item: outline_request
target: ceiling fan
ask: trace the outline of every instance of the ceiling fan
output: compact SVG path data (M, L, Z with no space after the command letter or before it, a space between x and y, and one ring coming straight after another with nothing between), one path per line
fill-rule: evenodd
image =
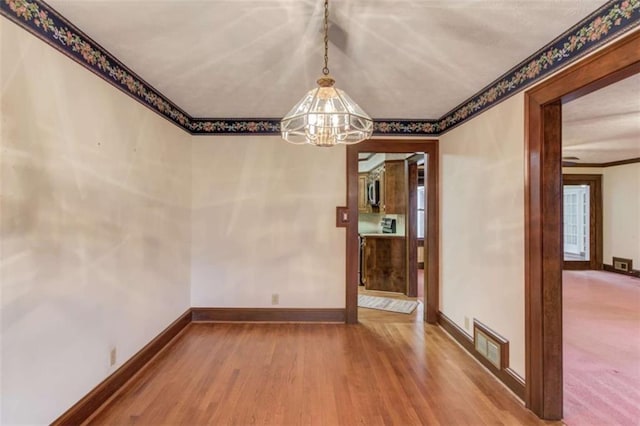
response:
M566 157L562 157L562 166L568 167L577 165L579 163L575 162L581 160L577 157L573 156L564 156Z

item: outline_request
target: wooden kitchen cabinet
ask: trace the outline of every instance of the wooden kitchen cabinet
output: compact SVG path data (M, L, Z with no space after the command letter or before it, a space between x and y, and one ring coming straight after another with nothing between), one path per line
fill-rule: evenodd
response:
M407 288L406 263L406 241L405 237L390 236L365 236L363 243L363 248L364 252L362 270L362 279L367 290L374 290L396 292L406 294Z
M389 214L405 214L407 210L407 164L405 160L394 160L385 162L384 183L384 213Z
M368 200L368 173L360 173L358 176L358 209L359 213L367 213L371 212L371 207Z

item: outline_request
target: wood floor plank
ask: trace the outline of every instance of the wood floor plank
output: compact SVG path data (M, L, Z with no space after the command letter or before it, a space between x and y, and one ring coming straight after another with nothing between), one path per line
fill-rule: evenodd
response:
M528 425L545 424L523 407L522 403L447 336L440 328L422 323L422 306L410 315L363 309L359 313L361 323L356 325L324 324L194 323L165 351L106 406L90 420L90 424L255 425L472 425Z

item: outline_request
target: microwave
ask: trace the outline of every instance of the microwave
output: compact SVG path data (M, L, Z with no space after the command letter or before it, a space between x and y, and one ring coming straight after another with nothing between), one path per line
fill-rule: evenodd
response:
M371 181L368 185L368 202L371 206L376 207L380 207L380 183L378 179Z

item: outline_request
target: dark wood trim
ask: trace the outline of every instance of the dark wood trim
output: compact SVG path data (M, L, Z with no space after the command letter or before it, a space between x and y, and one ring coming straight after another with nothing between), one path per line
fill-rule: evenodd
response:
M526 382L519 374L509 367L504 370L504 374L509 378L505 379L507 383L512 383L511 386L507 384L507 387L513 391L516 395L522 399L524 398ZM505 383L505 381L502 382Z
M475 350L473 338L444 314L439 311L438 320L438 324L471 355L477 360L521 399L524 399L525 393L525 380L510 368L498 369L494 365ZM508 364L508 355L506 361Z
M341 323L345 323L345 310L341 308L335 309L313 308L222 308L196 307L192 309L192 321L197 322L320 322Z
M359 253L358 225L356 219L346 226L346 240L345 301L346 323L351 324L357 323L357 301L359 280L358 275ZM358 217L358 149L350 149L347 145L346 154L347 194L347 206L350 217ZM359 144L351 146L358 146Z
M417 284L417 271L418 267L417 263L417 198L418 176L417 162L413 161L408 164L407 205L406 221L407 235L407 275L408 279L407 292L407 296L412 297L417 297L418 293ZM420 155L423 159L425 155Z
M625 272L614 268L613 265L607 264L603 264L603 270L610 272L616 273L637 278L640 278L640 270L632 270L629 272Z
M602 167L611 167L630 164L639 163L640 163L640 157L636 157L638 158L634 158L623 160L615 161L611 162L603 163Z
M409 153L422 152L426 154L426 161L427 185L425 189L426 193L427 210L425 213L426 229L425 256L426 261L425 286L425 321L429 323L437 323L439 299L439 219L438 207L439 203L438 140L434 139L426 140L371 139L354 145L347 146L346 154L347 190L347 203L350 217L357 217L358 209L358 152L403 153ZM358 259L358 240L357 221L353 220L347 225L346 240L346 323L357 323Z
M112 374L99 384L84 397L53 422L52 425L79 425L86 420L150 361L158 354L191 322L191 309L188 310L139 351Z
M440 206L439 159L438 143L436 142L430 150L426 151L425 166L426 192L425 202L427 202L425 216L427 223L425 227L425 236L424 255L426 272L424 277L425 279L425 322L434 324L438 322L440 290L440 274L439 270L440 266L440 230L439 207Z
M602 163L574 163L565 165L562 167L589 167L594 168L599 167L599 168L616 166L629 164L640 163L640 157L636 157L638 158L633 158L629 159L610 162Z
M563 263L563 270L587 270L596 269L591 267L591 262L589 261L570 261L564 260Z
M589 245L590 257L589 261L569 261L563 260L563 269L568 270L601 270L603 262L603 207L602 184L602 175L596 174L562 174L563 185L589 185L590 213L590 223L589 228L590 238Z
M525 93L525 322L526 384L525 403L535 414L544 419L557 420L562 418L563 395L562 390L562 286L561 184L562 179L561 162L561 117L560 101L573 99L640 72L640 31L626 35L597 52L551 77Z

